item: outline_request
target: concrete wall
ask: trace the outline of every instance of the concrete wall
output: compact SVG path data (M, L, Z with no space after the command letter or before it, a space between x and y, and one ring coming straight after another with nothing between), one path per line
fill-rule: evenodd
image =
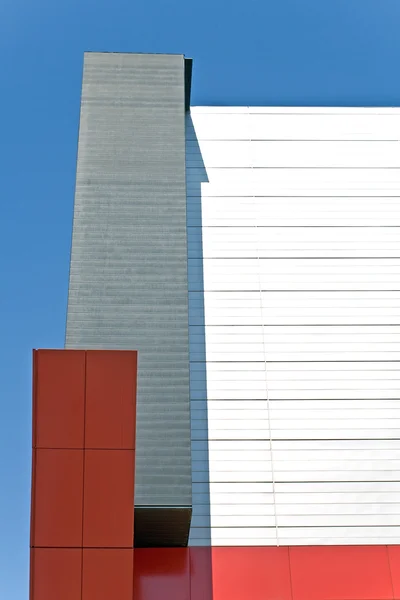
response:
M172 546L178 533L183 543L187 537L191 509L188 332L188 306L184 121L185 101L184 57L180 55L157 55L89 53L85 55L82 96L67 323L66 348L138 349L137 444L135 486L136 541L140 542L142 527L139 511L155 507L174 510L167 518L173 527L172 538L163 540ZM186 513L181 524L175 519L177 506ZM155 532L149 543L156 545L159 533ZM151 522L156 523L158 517L153 513ZM147 524L145 534L150 535Z

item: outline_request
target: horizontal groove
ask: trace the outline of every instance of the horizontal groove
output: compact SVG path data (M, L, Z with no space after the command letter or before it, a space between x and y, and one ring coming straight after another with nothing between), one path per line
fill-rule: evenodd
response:
M252 325L242 324L220 324L216 325L198 324L189 325L190 328L198 327L207 332L207 328L218 327L231 327L262 328L266 329L274 327L284 328L285 327L324 327L355 327L359 328L368 327L384 327L391 328L400 326L400 324L394 323L393 322L389 324L388 323L358 324L352 323L334 324L330 323L306 324L265 324L261 323L258 325L250 324ZM381 307L377 306L372 308L388 308L386 307ZM392 335L397 335L395 331ZM357 335L362 334L357 332ZM204 332L203 337L206 336ZM324 335L322 332L320 335Z
M332 142L336 143L347 142L351 143L353 142L357 143L372 142L372 143L379 142L388 142L396 144L398 143L398 139L367 139L363 138L357 139L346 139L334 138L330 139L326 138L322 139L323 138L256 138L252 137L228 138L221 137L215 138L204 138L196 136L195 128L191 126L190 131L194 133L194 137L186 136L186 142L249 142L253 143L264 142L286 142L290 143L297 142Z
M366 523L359 525L349 524L343 525L309 525L305 524L299 525L279 525L279 530L288 529L331 529L344 528L348 529L367 528L387 528L400 527L400 525L371 525ZM213 534L216 530L238 530L242 529L251 530L267 530L274 531L276 527L275 525L263 526L238 525L220 526L214 526L210 528L208 525L193 526L191 529L206 529L210 531L210 536L216 538ZM302 545L308 545L304 543L304 538L298 538L302 541ZM275 543L270 545L276 546ZM385 545L388 545L387 541Z
M227 501L215 503L215 507L222 506L238 506L238 504ZM400 504L399 500L393 501L383 502L381 503L392 505L390 504L398 505ZM354 502L342 502L339 504L345 506L347 505L351 506L358 503ZM323 502L322 505L332 506L336 506L337 502ZM195 505L208 506L208 502L199 502ZM247 494L251 497L255 492L241 492L241 494ZM227 496L231 497L235 493L229 492L224 492ZM277 492L280 494L291 494L294 492ZM321 494L321 492L307 492L307 494ZM370 499L364 504L374 504ZM350 492L333 492L335 493L346 494L346 495ZM271 506L272 502L270 503L266 503L265 506ZM310 504L321 504L314 502L310 502ZM371 494L375 494L375 492L365 492ZM290 504L285 504L285 506L290 506ZM259 505L262 503L258 502L259 503L255 503ZM394 494L397 492L391 492ZM203 493L204 496L207 493Z
M339 402L345 402L349 401L356 402L365 402L365 400L376 401L384 400L396 402L400 400L400 398L384 398L377 396L373 398L331 398L327 399L319 398L306 399L302 398L269 398L270 403L279 402L297 402L302 403L307 401L312 402L328 402L332 401ZM212 399L204 397L206 398L192 398L192 402L208 402L208 408L212 409L212 403L215 402L258 402L262 403L266 401L266 398L248 398L248 397L240 399L224 398ZM322 406L317 409L303 408L299 408L295 410L302 410L307 411L314 410L325 411L340 410L333 408L326 408ZM364 417L364 420L372 420L387 419L387 417ZM331 390L335 392L336 388L314 388L312 389L318 391L325 390ZM379 409L373 409L366 407L360 408L355 408L351 410L377 410ZM207 419L205 415L204 418L195 418L192 416L193 421L206 421ZM335 417L335 420L354 420L347 417ZM323 417L307 417L307 420L318 420ZM233 410L242 410L244 411L249 410L245 407L241 408L236 408ZM379 410L393 410L393 408L380 408ZM201 410L192 406L192 410ZM274 420L285 420L276 418L274 417ZM233 422L240 419L231 419ZM318 380L306 380L309 381L320 381ZM364 391L362 389L354 391ZM269 393L273 396L273 391ZM260 408L255 410L264 410ZM264 419L268 420L268 416ZM393 381L400 381L397 379ZM221 411L227 409L220 409Z
M279 442L289 442L293 443L298 442L306 442L308 441L317 442L321 441L324 442L341 441L339 442L354 441L356 442L365 441L371 442L376 441L400 441L400 437L369 438L318 438L312 437L314 438L272 438L271 442L272 441ZM194 439L193 437L192 441L211 441L234 442L238 442L238 438L210 438L206 437L208 438ZM264 437L262 438L247 438L239 440L253 442L257 441L264 442L270 441ZM228 482L231 483L238 483L236 482ZM356 483L361 483L359 482L353 482Z
M260 230L261 229L322 229L326 228L331 229L342 229L347 228L351 229L358 228L380 229L384 228L395 229L399 228L400 226L396 225L320 225L260 225L255 225L188 225L186 229L198 229L200 230L217 228L220 229L236 229L247 228Z
M297 111L289 110L295 108L292 106L285 106L267 105L266 107L256 106L242 106L237 107L198 106L191 106L190 115L207 115L212 114L217 116L222 114L229 115L243 115L248 117L254 115L270 115L275 117L291 115L298 116L318 116L322 115L337 116L363 116L367 115L376 116L387 116L400 115L400 107L393 107L393 105L381 106L372 105L361 107L358 105L335 106L329 105L312 105L297 107ZM261 108L265 109L260 111ZM344 112L350 110L350 112Z
M388 166L384 167L364 166L351 167L341 166L321 166L323 167L315 166L274 166L270 167L262 166L255 166L250 165L246 166L218 166L208 167L209 170L213 169L218 170L241 170L239 171L248 170L250 171L255 170L264 170L268 171L275 170L361 170L365 171L376 170L400 170L400 167L392 167ZM186 165L186 170L199 169L204 169L204 165L200 164L196 166L190 166Z
M241 198L295 198L307 198L312 200L314 198L365 198L367 199L372 198L382 199L380 198L400 198L400 195L357 195L325 195L321 196L299 195L276 195L278 194L267 195L251 194L236 196L231 194L229 195L209 196L205 196L205 198L230 198L234 197ZM199 194L193 195L187 193L187 198L197 198L200 200L204 197Z
M272 360L264 361L266 360L254 361L245 361L246 362L264 364L267 362L267 364L282 363L372 363L395 363L400 362L400 360L393 359L387 360L362 360L358 359L350 360L336 360L330 359L328 360ZM203 364L209 363L216 364L221 364L243 362L243 361L222 361L190 360L190 363Z
M275 478L275 484L290 484L301 485L316 484L320 485L331 484L360 484L370 483L374 484L389 483L399 483L395 480L370 480L364 479L359 481L349 480L306 480L280 480ZM235 480L229 481L217 481L209 482L209 480L192 482L197 484L210 483L210 485L219 484L237 484L241 485L262 484L272 484L272 478L267 480L247 481L239 481ZM280 494L284 492L276 492Z
M189 292L195 292L199 293L206 292L206 293L213 292L221 293L226 292L230 293L233 292L253 292L251 293L260 292L268 293L279 292L291 293L306 292L318 292L322 293L329 292L375 292L400 292L400 288L398 289L375 289L368 288L350 289L346 288L342 289L317 289L313 288L305 289L285 289L283 288L270 290L265 288L261 289L250 289L246 290L240 289L195 289L189 288Z

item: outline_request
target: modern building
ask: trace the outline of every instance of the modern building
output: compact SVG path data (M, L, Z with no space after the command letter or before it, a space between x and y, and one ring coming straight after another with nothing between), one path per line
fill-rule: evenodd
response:
M35 352L31 600L400 600L400 108L190 107L192 61L181 55L87 53L84 66L65 350Z

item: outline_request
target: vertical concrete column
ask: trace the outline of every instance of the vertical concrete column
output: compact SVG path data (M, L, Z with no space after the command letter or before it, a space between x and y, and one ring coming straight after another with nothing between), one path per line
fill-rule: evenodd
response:
M132 600L133 588L133 535L137 353L133 351L104 351L34 350L33 371L33 454L31 532L31 577L30 600L88 600L94 597L99 600L117 597L123 600Z
M66 333L66 349L138 349L140 364L138 384L135 496L135 546L184 546L188 542L192 505L188 302L185 143L185 106L190 86L190 68L183 55L118 53L85 53L84 63Z

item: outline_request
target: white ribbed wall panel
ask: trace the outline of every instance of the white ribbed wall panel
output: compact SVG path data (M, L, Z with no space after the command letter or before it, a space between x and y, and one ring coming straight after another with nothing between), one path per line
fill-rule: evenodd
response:
M396 109L332 109L193 107L187 121L187 198L193 497L191 545L272 545L400 543L400 111Z

